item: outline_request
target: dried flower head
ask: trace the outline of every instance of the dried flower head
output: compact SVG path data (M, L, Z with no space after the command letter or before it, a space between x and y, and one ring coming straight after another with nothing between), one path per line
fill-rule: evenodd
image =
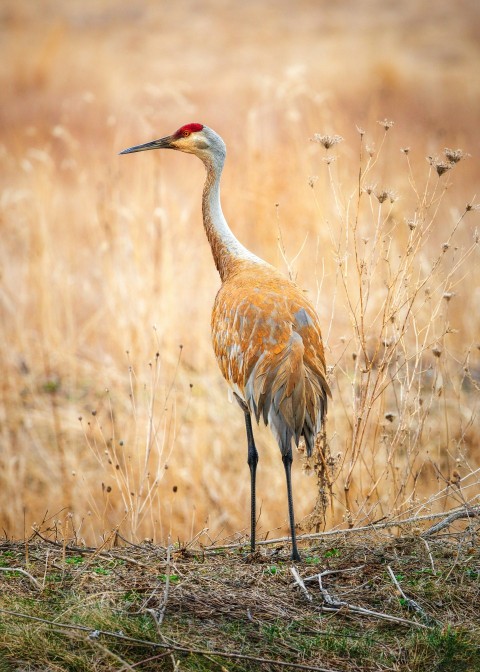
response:
M328 165L333 162L336 161L336 157L332 155L328 155L322 159Z
M444 154L446 158L449 162L454 164L459 162L463 158L469 156L469 154L460 149L452 150L454 149L444 148Z
M405 147L401 149L401 152L405 154L406 155L408 155L410 151L410 147Z
M318 176L310 176L308 180L308 183L311 188L313 188L315 184L318 180L319 179Z
M323 135L315 133L312 140L322 145L326 150L330 149L333 145L337 144L343 141L343 137L338 135L332 135L334 136L327 135Z
M440 161L437 157L427 156L427 160L431 166L435 168L437 173L439 177L452 168L455 164L450 162Z
M418 225L416 220L414 219L407 219L405 220L410 230L413 231L417 226Z
M455 296L455 292L444 292L443 294L443 298L448 302Z
M363 191L369 195L370 195L375 192L376 185L372 184L374 185L367 185L361 190Z
M381 204L388 200L391 202L389 203L393 203L399 198L393 190L381 190L383 191L376 192L375 195L377 199Z
M456 470L455 469L452 473L452 478L451 476L450 482L455 485L457 485L460 483L461 479L461 477L458 471Z
M440 176L442 175L453 167L453 165L449 163L443 162L439 162L435 164L435 167L438 175Z
M370 157L371 159L375 154L375 148L374 144L370 145L367 145L365 149Z
M383 127L386 132L394 125L394 121L390 120L385 119L381 121L380 120L376 122L379 124Z
M440 357L442 353L442 349L437 345L436 345L432 348L432 352L435 357L438 358Z
M392 422L393 422L396 416L396 414L392 412L386 412L384 416L387 421Z
M467 203L465 207L467 212L475 210L480 210L480 204L468 203Z

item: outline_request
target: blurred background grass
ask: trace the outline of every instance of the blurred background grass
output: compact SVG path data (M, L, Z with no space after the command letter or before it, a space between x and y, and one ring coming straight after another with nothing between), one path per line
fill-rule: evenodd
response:
M342 227L320 146L310 141L314 133L338 133L345 138L332 169L338 193L354 194L359 170L359 128L365 129L367 145L379 147L384 133L377 120L395 120L371 181L396 190L395 219L399 222L415 213L411 180L424 184L429 169L425 156L441 154L444 147L461 147L472 156L457 166L418 268L430 264L467 202L474 202L479 186L480 8L474 0L419 2L356 1L179 2L47 1L39 3L4 0L0 9L1 39L0 349L3 369L0 405L0 525L7 535L22 536L33 522L74 527L90 543L116 525L131 538L189 538L207 526L212 539L243 529L248 521L248 473L242 416L229 401L210 346L210 310L219 282L201 225L200 193L205 169L193 158L166 152L118 158L122 148L169 134L185 122L198 121L214 128L227 142L228 158L222 185L225 214L238 238L258 255L286 271L285 257L293 262L293 273L316 303L325 330L328 362L335 367L352 341L352 320L343 298L338 297L334 236ZM352 387L352 372L339 365L327 430L337 467L336 503L327 523L371 520L445 488L453 467L472 475L478 467L478 348L480 303L478 253L469 258L454 279L455 298L441 318L453 328L446 347L452 364L442 373L455 403L430 388L432 419L414 456L420 466L392 505L392 474L382 467L386 458L374 441L352 477L353 507L343 502L341 473L348 460L352 408L338 397L343 385ZM259 429L259 491L262 502L259 530L287 529L282 463L268 431ZM315 480L306 478L297 458L294 485L299 519L311 511L317 496ZM458 233L459 254L471 244L479 214L474 212ZM398 226L393 240L400 246L409 228ZM399 150L410 146L411 175ZM466 357L472 374L468 390L463 383ZM367 516L365 503L374 491L375 504ZM361 222L366 236L374 226L368 218ZM407 467L410 454L399 455Z

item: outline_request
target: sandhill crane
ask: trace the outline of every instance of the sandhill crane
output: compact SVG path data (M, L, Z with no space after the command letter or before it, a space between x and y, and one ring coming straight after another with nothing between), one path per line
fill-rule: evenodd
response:
M252 429L251 414L268 424L279 445L285 470L293 560L300 560L296 538L291 480L292 440L298 445L303 435L308 455L312 454L315 438L322 426L327 407L327 396L330 392L326 379L325 359L318 318L314 308L296 284L285 277L273 267L246 249L234 236L223 215L220 198L220 179L226 155L226 147L221 137L211 129L199 123L191 123L181 127L172 135L123 150L122 154L158 149L171 149L193 154L202 160L207 172L202 201L204 227L222 283L214 303L211 323L213 346L221 372L231 388L245 416L248 462L251 479L251 552L255 551L256 503L256 471L258 460Z

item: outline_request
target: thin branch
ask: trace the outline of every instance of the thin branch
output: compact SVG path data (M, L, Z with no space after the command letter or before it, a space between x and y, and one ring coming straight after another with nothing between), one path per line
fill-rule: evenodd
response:
M88 642L92 647L101 651L106 655L112 658L120 664L119 672L126 670L133 670L133 667L126 661L117 654L101 643L97 641L93 638L88 638Z
M393 571L389 565L387 565L387 569L392 580L394 584L401 596L404 600L408 608L417 613L423 618L425 622L431 625L438 625L438 622L430 617L416 601L406 596L399 583Z
M421 534L421 538L425 538L430 536L447 527L456 520L464 518L469 518L476 517L480 516L480 507L471 508L459 510L452 513L438 523L429 528L429 529Z
M295 566L291 566L291 572L293 576L296 583L299 587L305 596L308 601L312 602L313 598L306 587L304 582L300 576Z
M431 629L431 626L428 626L422 623L399 617L397 617L387 614L370 610L346 603L340 606L322 606L321 608L323 612L337 613L341 611L349 612L381 619L423 629Z
M157 627L160 627L163 621L167 605L168 598L169 594L170 580L170 572L171 562L170 564L171 556L171 546L168 542L167 551L167 556L165 574L165 583L164 594L162 603L159 607L155 612L154 615Z
M151 662L155 660L158 660L165 657L169 655L169 654L168 650L164 652L147 658L132 664L131 667L133 668L138 667L148 662Z
M418 622L390 615L382 612L378 612L355 605L351 605L345 601L332 597L323 585L322 578L328 575L349 572L357 571L365 567L363 566L339 570L326 570L309 579L318 578L319 587L323 598L327 606L322 607L322 610L334 612L345 611L390 621L400 623L405 625L419 627L425 629L431 627Z
M125 561L127 563L136 565L145 568L151 568L150 564L142 563L132 558L107 551L102 551L94 547L81 547L65 544L51 540L41 534L38 530L34 529L34 533L33 536L38 536L43 541L59 549L80 554L80 555L85 554L86 555L91 554L113 559L117 559ZM137 548L142 548L141 546L137 546Z
M26 571L20 568L10 567L0 567L0 571L9 572L16 572L28 577L38 590L42 591L43 589L42 585L29 573Z
M432 554L428 543L426 539L422 537L421 538L421 539L425 546L429 557L431 566L432 567L432 571L435 575L436 571L435 566Z
M318 580L320 576L322 577L333 574L348 573L352 573L356 571L359 571L365 567L365 565L361 565L355 567L333 570L325 570L320 574L316 574L312 576L305 578L304 582L314 581Z
M145 611L151 615L155 622L160 634L160 627L163 621L166 609L169 592L170 580L171 554L171 549L170 538L169 536L167 550L167 556L165 572L165 577L164 596L161 605L156 609L150 608L146 608L146 606L157 592L162 582L158 581L154 588L148 596L143 602L139 609L133 613L139 614Z
M252 662L315 672L340 672L332 668L326 668L253 656L237 653L220 651L211 649L209 650L193 648L174 643L162 643L139 639L121 634L122 633L100 630L92 630L91 627L73 624L61 623L33 616L19 612L4 609L0 609L0 613L43 623L58 628L82 631L88 633L88 637L95 639L101 636L110 637L135 644L190 654L195 654L205 656L215 656L226 658L241 660L247 660Z
M432 520L445 517L445 512L434 514L428 514L420 516L415 516L398 521L390 521L382 523L344 529L335 529L324 532L300 535L297 537L297 541L317 540L321 540L328 537L346 535L353 533L366 532L373 532L396 527L401 527L412 523L416 524L423 521ZM206 553L214 553L220 550L226 550L243 547L247 543L246 541L218 546L212 545L204 548ZM290 542L290 537L281 537L272 539L260 540L255 543L258 545L268 545L286 543ZM465 511L462 507L461 511L457 511L451 514L458 518L465 517ZM472 515L480 515L480 507L474 507L469 509ZM426 532L419 536L426 536ZM462 513L462 516L456 515L458 513Z

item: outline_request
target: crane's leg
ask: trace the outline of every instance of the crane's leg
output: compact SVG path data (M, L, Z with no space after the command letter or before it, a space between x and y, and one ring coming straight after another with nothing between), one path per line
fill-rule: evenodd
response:
M292 550L291 559L295 561L300 561L301 559L297 547L295 527L293 502L291 480L291 467L293 459L291 445L285 454L282 454L282 460L284 465L286 477L287 489L288 504L289 518L291 533Z
M247 459L250 470L251 480L251 552L255 552L255 538L256 516L256 470L258 462L258 453L254 441L251 418L250 412L245 410L245 418L248 446L248 459Z

